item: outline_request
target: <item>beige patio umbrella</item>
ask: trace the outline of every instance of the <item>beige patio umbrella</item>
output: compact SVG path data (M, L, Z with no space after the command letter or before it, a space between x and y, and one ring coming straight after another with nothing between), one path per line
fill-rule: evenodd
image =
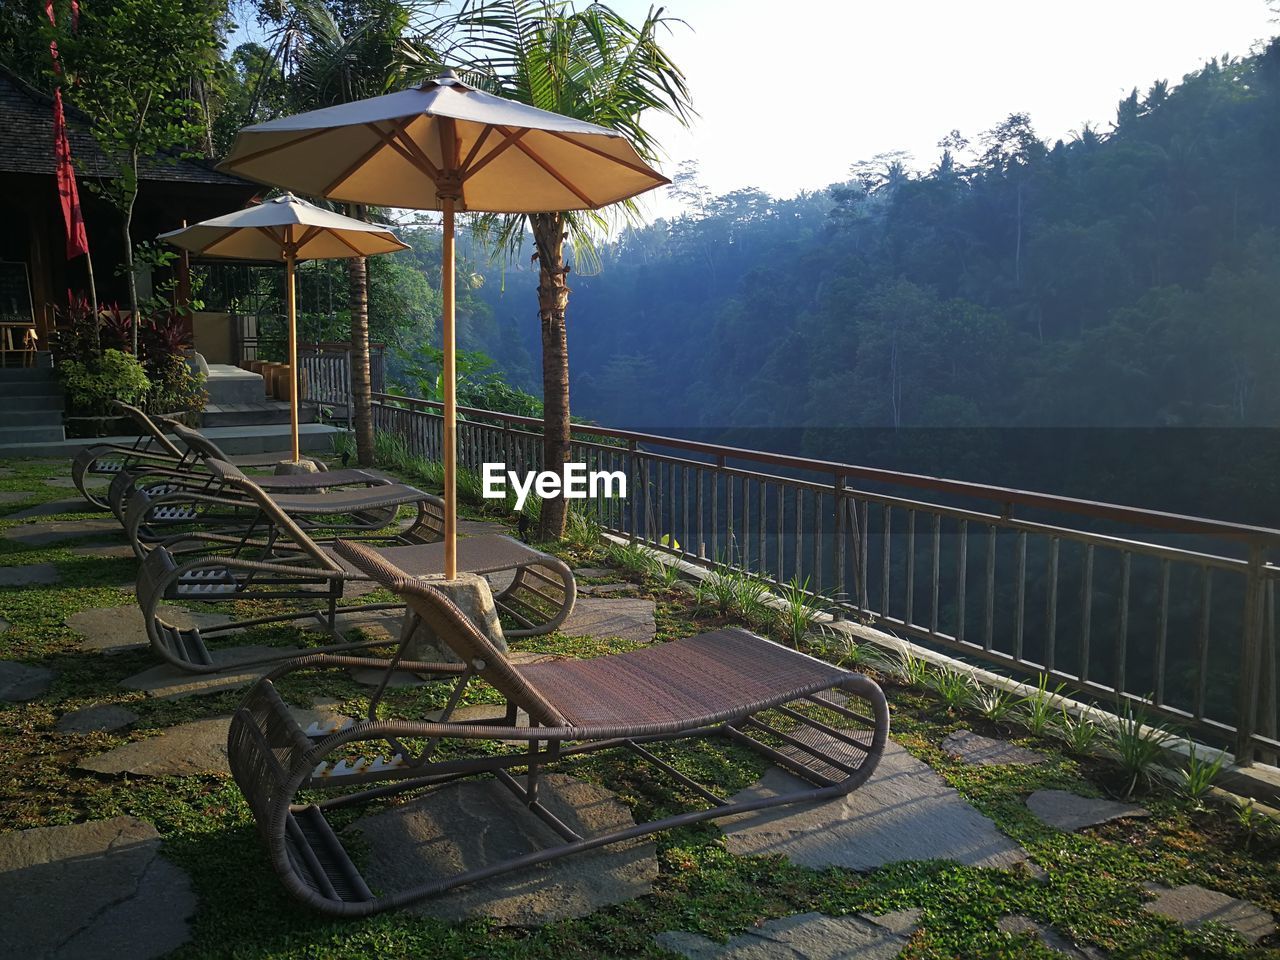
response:
M600 208L670 182L647 165L625 138L606 128L509 101L468 86L450 71L416 88L274 120L242 129L221 169L266 183L346 202L443 211L442 275L444 384L443 446L445 483L445 575L456 578L456 510L454 270L454 212L530 213Z
M398 251L407 248L388 227L348 218L287 194L237 212L162 234L159 238L198 255L258 261L284 261L286 276L286 303L290 381L292 459L296 464L300 459L295 270L297 262L320 259L343 259Z

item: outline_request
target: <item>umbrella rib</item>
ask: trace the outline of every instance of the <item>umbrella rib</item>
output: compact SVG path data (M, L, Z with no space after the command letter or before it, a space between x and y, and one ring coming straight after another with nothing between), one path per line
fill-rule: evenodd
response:
M226 239L230 233L220 233L212 240L195 251L197 256L204 255L214 246Z
M277 235L271 228L264 226L260 226L255 228L261 233L267 236L274 243L280 246L282 252L286 244L285 241L281 235Z
M431 177L434 182L438 183L443 174L430 160L418 144L407 133L405 128L397 131L388 143L420 169Z
M363 125L379 137L379 141L367 151L354 163L321 191L322 195L326 196L343 184L362 168L385 146L390 142L389 138L410 121L406 119L400 121L394 126L391 134L384 133L375 123L367 123Z
M636 172L644 175L660 183L669 183L668 179L650 168L616 157L596 147L578 141L561 132L552 130L543 130L543 132L609 160Z
M461 180L465 182L482 169L498 156L507 150L514 142L522 137L528 132L528 128L522 128L508 133L502 142L472 166L470 162L476 152L473 148L472 154L462 168Z
M302 247L320 233L323 228L313 225L306 230L301 238L294 243L295 257L300 252Z
M486 123L459 169L463 171L467 170L494 128L492 124Z
M331 131L334 128L323 128L313 130L289 141L259 150L241 157L225 160L221 166L231 169L275 152L295 146Z
M351 251L357 257L366 257L367 255L356 247L354 245L338 232L333 232L332 235Z
M599 206L588 197L576 186L540 156L527 144L518 139L512 141L516 147L528 156L543 169L591 209L595 209ZM506 128L500 127L504 134L509 132Z

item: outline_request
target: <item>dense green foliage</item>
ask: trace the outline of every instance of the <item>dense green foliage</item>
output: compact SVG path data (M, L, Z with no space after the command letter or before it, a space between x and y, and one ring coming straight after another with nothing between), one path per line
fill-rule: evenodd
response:
M602 274L575 282L581 317L572 340L579 408L606 421L710 426L1262 426L1280 416L1280 391L1270 373L1280 358L1274 311L1280 286L1280 205L1280 44L1253 57L1216 59L1172 89L1164 81L1122 100L1110 135L1087 128L1070 142L1041 143L1025 116L1015 115L971 144L953 133L932 171L915 176L892 157L854 167L855 179L820 193L782 201L748 189L710 200L686 182L692 210L680 218L632 231L606 252Z

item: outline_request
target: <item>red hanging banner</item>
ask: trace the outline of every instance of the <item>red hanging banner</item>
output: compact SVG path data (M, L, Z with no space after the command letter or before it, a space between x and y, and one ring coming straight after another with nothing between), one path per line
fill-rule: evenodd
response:
M56 183L65 226L66 240L66 255L68 259L87 254L89 250L69 141L67 137L65 113L59 84L54 93L54 113L53 122ZM55 73L61 76L62 70L56 41L51 40L50 47ZM53 0L46 2L46 12L51 24L56 25L56 21ZM79 8L77 0L72 0L72 24L74 30L78 24Z

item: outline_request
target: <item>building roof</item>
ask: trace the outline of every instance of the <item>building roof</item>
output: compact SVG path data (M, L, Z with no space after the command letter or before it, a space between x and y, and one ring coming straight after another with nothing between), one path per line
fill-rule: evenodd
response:
M52 176L55 172L52 97L33 88L4 68L0 66L0 173L20 173ZM141 181L160 181L247 187L255 186L250 181L215 170L209 162L173 156L169 158L142 157L138 166ZM109 178L117 176L117 170L91 134L89 117L64 101L68 136L78 175Z

